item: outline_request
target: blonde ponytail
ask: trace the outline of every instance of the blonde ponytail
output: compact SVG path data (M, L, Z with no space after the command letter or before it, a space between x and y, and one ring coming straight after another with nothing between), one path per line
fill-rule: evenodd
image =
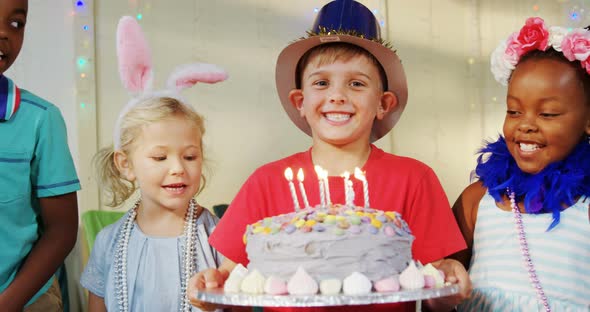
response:
M118 206L124 202L133 194L136 189L134 183L126 180L122 177L114 162L114 151L113 146L103 148L97 152L93 159L93 161L99 186L108 195L107 206L114 207Z

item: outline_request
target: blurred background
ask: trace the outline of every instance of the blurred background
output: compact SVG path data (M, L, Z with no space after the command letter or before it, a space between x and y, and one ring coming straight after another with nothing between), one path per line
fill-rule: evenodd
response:
M311 26L317 11L329 0L98 0L30 0L25 42L19 58L7 73L20 87L31 90L60 107L68 126L68 139L83 188L78 194L80 211L108 209L101 204L99 188L93 178L91 159L98 148L112 143L113 126L121 108L129 99L119 80L115 50L115 33L118 20L123 15L133 15L140 23L152 48L156 87L162 88L171 70L180 63L203 62L218 64L229 72L230 79L215 85L198 85L183 93L206 118L205 152L207 159L207 187L198 197L199 204L207 207L230 202L246 178L260 165L309 148L312 141L291 123L281 106L275 89L274 72L276 58L286 44L304 35ZM475 166L475 153L485 139L495 139L500 132L504 116L505 88L496 83L489 71L489 55L499 42L521 27L528 16L541 16L549 26L584 27L589 24L590 1L581 0L359 0L375 13L382 26L382 36L393 44L405 67L409 89L409 101L401 119L390 134L375 143L388 152L415 158L432 167L439 177L451 204L469 183L470 172ZM84 311L84 293L79 290L77 281L87 250L78 247L68 259L70 311Z

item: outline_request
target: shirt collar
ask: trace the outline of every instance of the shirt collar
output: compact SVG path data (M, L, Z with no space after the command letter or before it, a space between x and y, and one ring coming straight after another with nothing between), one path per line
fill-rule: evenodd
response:
M0 121L7 121L15 114L19 107L21 101L19 88L14 84L12 80L3 75L0 75Z

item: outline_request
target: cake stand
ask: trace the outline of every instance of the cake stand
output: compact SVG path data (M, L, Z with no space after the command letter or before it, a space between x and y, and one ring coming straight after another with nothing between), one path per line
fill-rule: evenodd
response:
M324 295L320 294L312 295L272 295L264 294L254 295L242 293L225 293L223 288L218 288L203 290L199 291L195 296L198 300L216 304L236 306L282 307L310 307L333 306L360 305L392 303L415 301L448 296L459 293L459 286L456 284L436 288L412 290L402 290L395 292L373 292L361 295L348 295L344 294L330 295Z

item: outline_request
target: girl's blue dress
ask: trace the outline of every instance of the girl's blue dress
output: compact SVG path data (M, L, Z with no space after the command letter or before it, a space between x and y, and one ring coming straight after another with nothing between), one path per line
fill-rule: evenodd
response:
M177 237L154 237L144 234L136 223L129 238L127 273L127 277L129 300L129 311L179 311L180 304L182 260L185 239L184 235ZM116 298L114 258L119 230L128 216L129 212L116 222L104 228L97 236L87 265L81 277L81 285L94 294L103 298L108 311L118 311L118 303ZM207 239L219 220L206 209L205 208L197 219L197 242L195 243L197 252L195 272L220 265L223 259L221 254L208 245ZM192 311L200 311L193 307Z

